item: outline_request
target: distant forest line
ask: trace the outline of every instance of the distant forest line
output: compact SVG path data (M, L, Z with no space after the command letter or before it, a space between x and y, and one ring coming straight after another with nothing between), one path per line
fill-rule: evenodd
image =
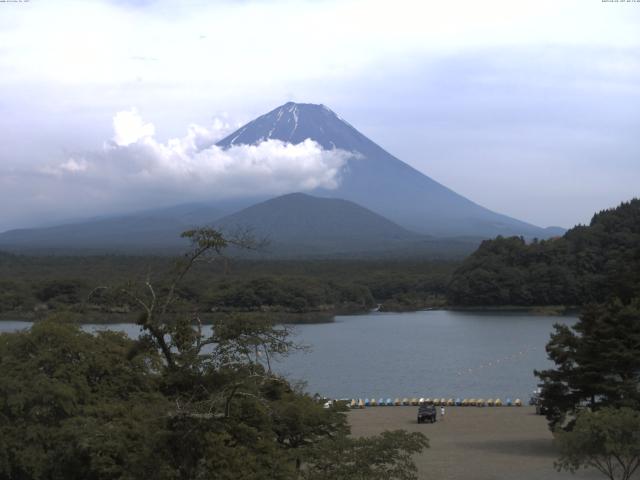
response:
M588 226L576 226L561 237L547 240L527 242L521 237L498 238L484 241L474 253L462 261L396 259L370 260L267 260L263 261L236 259L198 265L178 292L180 309L214 315L252 312L277 321L325 321L336 314L364 312L381 305L381 310L398 311L445 307L576 306L618 298L625 302L640 295L640 200L635 199L616 208L597 213ZM0 253L0 314L4 318L39 318L54 310L68 310L83 314L92 321L110 321L134 320L138 309L134 301L122 293L128 283L149 277L159 282L172 266L172 258L157 256L29 256Z
M390 310L411 310L444 305L447 283L459 262L435 261L289 261L253 261L228 259L230 261L197 265L178 293L184 311L198 309L207 319L207 314L256 312L278 321L324 321L336 314L368 311L382 304ZM95 256L83 257L29 256L0 254L0 312L4 318L37 318L46 316L49 311L63 309L85 314L94 321L120 321L125 318L135 319L136 303L121 292L129 282L144 280L146 276L159 282L172 267L173 259L166 257Z

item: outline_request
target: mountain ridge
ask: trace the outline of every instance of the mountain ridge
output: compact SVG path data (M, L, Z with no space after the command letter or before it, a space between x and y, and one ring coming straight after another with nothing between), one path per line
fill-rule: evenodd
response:
M407 230L384 217L353 202L341 199L318 197L303 193L296 192L269 199L222 218L214 223L214 227L229 235L238 232L252 234L258 241L267 240L267 245L257 253L233 252L243 256L270 256L275 258L324 257L339 257L382 258L410 256L448 258L458 257L472 252L479 243L480 239L449 239L445 242Z
M271 247L282 251L284 245L287 250L326 252L340 252L389 248L396 244L401 246L405 243L422 239L421 235L411 232L383 217L352 202L341 199L315 197L304 193L296 192L276 197L256 204L224 217L213 223L215 227L225 231L250 229L259 237L265 237L272 242Z

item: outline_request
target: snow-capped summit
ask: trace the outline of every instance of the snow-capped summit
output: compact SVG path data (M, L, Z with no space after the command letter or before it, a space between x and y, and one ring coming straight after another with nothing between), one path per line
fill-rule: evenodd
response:
M249 123L219 142L218 145L224 147L241 144L256 144L267 139L275 139L295 144L300 143L309 138L317 142L325 149L339 148L351 151L359 150L368 140L354 128L342 119L326 106L319 104L288 102Z

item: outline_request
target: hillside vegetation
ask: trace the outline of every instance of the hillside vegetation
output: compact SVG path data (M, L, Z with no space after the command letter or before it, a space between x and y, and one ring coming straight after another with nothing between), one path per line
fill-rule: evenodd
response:
M275 321L322 321L337 313L365 312L379 305L382 310L397 311L446 306L537 306L554 305L577 306L618 298L625 302L640 294L640 200L635 199L616 208L596 213L589 226L577 226L561 237L546 240L527 242L521 237L501 237L483 242L475 253L462 262L419 259L337 260L267 260L227 259L223 262L198 265L177 292L183 308L213 315L220 313L256 312ZM37 318L60 308L88 315L95 321L121 321L136 315L139 307L128 297L117 294L128 282L141 280L148 275L153 279L170 270L174 259L161 256L29 256L0 253L0 316L6 318Z
M613 209L602 211L594 215L588 226L575 226L562 237L528 243L520 237L499 238L483 242L477 251L465 260L455 272L448 286L447 296L449 303L457 305L518 305L522 306L541 305L582 305L593 302L601 302L611 298L618 298L626 303L640 294L640 199L634 199Z
M229 260L225 262L199 264L178 290L181 308L200 311L203 315L218 313L257 312L276 321L294 322L327 320L334 314L368 311L380 303L385 310L408 310L440 305L444 302L445 288L456 263L428 261L266 261ZM43 317L50 311L64 309L87 315L94 321L105 322L135 319L140 307L130 298L120 293L128 282L144 280L147 275L152 279L160 277L171 268L174 260L166 257L100 256L83 257L25 256L0 253L0 316L11 319Z

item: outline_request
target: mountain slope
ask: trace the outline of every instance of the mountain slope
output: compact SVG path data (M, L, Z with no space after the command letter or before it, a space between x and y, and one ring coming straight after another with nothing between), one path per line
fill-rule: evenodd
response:
M11 230L0 234L0 248L15 251L39 251L45 253L50 252L78 250L99 252L112 251L161 252L167 250L183 249L187 244L180 236L183 231L198 225L210 224L217 219L239 208L246 206L244 202L238 205L226 203L215 206L204 204L189 204L166 208L162 208L133 213L126 215L97 218L52 227Z
M265 238L270 242L265 251L277 254L321 254L403 248L424 238L419 235L408 231L385 218L352 202L339 199L319 198L300 193L294 193L285 195L254 205L216 221L215 226L226 232L248 228L257 238Z
M222 147L243 144L255 144L266 139L276 139L297 144L310 137L326 149L337 148L358 153L357 158L352 158L342 172L340 186L334 190L318 190L313 194L350 200L374 211L409 229L427 234L446 237L465 236L493 237L497 235L518 235L545 238L551 233L544 229L489 210L471 201L442 185L391 155L323 105L303 104L290 102L256 119L220 141L218 145Z

